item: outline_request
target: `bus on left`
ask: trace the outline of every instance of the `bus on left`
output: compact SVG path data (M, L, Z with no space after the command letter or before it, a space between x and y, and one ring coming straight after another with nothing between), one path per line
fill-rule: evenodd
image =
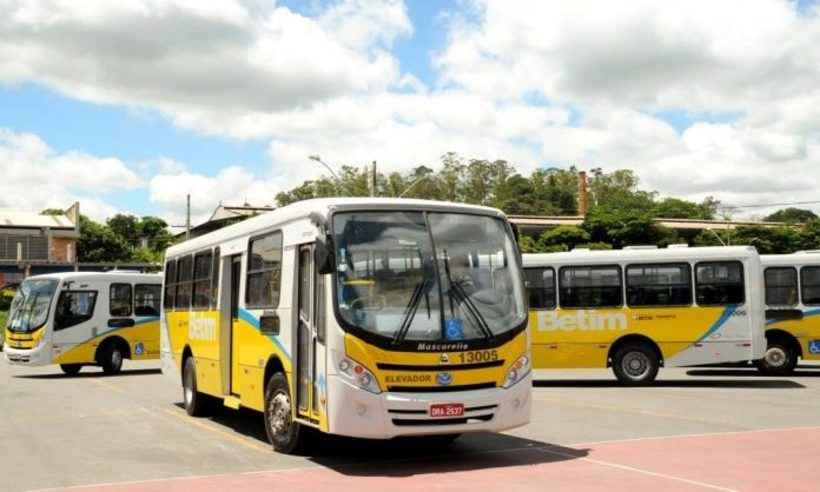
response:
M5 356L10 364L33 366L58 364L67 375L77 374L84 366L100 366L107 375L120 372L124 359L143 360L159 358L159 322L162 275L112 271L114 272L74 272L32 276L22 282L12 303L5 329Z

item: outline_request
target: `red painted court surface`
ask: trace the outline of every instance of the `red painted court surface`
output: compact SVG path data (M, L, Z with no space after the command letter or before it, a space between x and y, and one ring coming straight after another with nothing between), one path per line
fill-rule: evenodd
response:
M200 477L191 477L78 487L70 490L143 492L166 491L313 491L344 492L442 490L470 491L485 490L519 491L678 490L745 490L817 491L820 486L814 479L820 457L820 427L797 428L655 438L574 445L566 447L548 445L460 455L452 459L409 460L341 465L334 467L315 465L298 469Z

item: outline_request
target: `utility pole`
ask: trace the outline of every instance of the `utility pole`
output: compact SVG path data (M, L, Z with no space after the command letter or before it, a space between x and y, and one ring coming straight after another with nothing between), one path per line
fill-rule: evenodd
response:
M371 166L369 184L370 194L371 198L376 196L377 176L377 164L375 160L373 160Z
M186 201L187 199L186 216L186 241L190 239L191 225L191 195L187 193Z

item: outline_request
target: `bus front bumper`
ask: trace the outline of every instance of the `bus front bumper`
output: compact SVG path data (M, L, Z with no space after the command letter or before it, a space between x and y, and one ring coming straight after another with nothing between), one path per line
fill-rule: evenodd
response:
M38 366L51 364L52 360L52 351L49 343L43 343L32 349L21 349L13 348L6 344L3 351L6 359L10 364L29 366Z
M361 438L386 439L402 436L409 436L482 432L497 432L525 425L530 419L532 375L530 374L508 389L498 388L476 390L433 393L390 393L372 394L353 385L337 376L329 376L328 381L328 412L330 433ZM432 404L464 404L464 416L454 419L448 418L430 417L429 410Z

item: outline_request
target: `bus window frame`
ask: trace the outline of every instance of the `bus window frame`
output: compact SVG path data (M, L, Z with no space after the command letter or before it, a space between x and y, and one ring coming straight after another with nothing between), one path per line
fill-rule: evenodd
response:
M625 294L624 289L625 285L624 276L624 270L620 264L591 264L587 265L577 264L562 265L558 271L558 289L557 293L558 299L558 306L562 309L570 310L593 309L622 309L625 305ZM618 271L619 285L619 303L614 305L582 306L565 306L563 302L562 293L563 288L562 283L563 271L569 268L614 268Z
M163 286L162 297L162 310L169 311L175 311L176 293L177 258L173 259L168 259L165 264L164 280L162 286ZM173 279L168 278L171 264L173 264ZM170 299L170 304L168 293L169 289L173 292L173 295Z
M743 262L739 260L709 260L694 263L693 276L695 288L694 292L694 303L698 306L709 307L735 305L740 306L746 304L747 300L746 291L747 285L745 271L745 266ZM703 265L722 264L731 264L731 263L740 265L740 271L742 288L741 290L743 297L740 302L732 303L700 303L698 300L698 290L700 283L698 280L697 270L699 266Z
M191 309L193 294L193 262L194 254L187 254L177 258L177 265L175 289L175 309L182 311L190 311ZM188 302L186 306L179 306L179 295L180 287L184 287L186 283L189 285L191 289L189 296ZM190 259L191 263L190 272L190 278L187 280L181 280L182 272L181 263L187 259Z
M531 305L528 306L529 310L538 311L553 311L558 309L558 282L556 270L553 266L526 266L522 268L525 285L525 293L527 297L529 301L529 287L525 284L528 282L526 275L527 270L538 270L542 275L545 270L552 270L552 307L534 307Z
M682 261L676 262L632 263L625 265L623 272L624 280L624 306L633 309L674 308L687 308L695 306L695 289L693 275L693 269L691 263ZM638 268L655 267L668 267L670 266L686 266L689 276L687 284L689 291L689 302L685 304L633 304L629 303L629 269L634 267Z
M213 285L212 272L214 263L213 258L213 249L207 249L196 252L193 256L191 280L191 300L190 311L207 311L211 309L211 304L212 296L211 289ZM196 296L197 284L202 284L207 282L208 286L207 304L203 305L199 305L195 303ZM197 260L206 256L211 256L207 264L208 272L207 276L201 277L197 277Z
M764 303L767 307L782 308L786 307L793 308L799 305L802 301L801 274L795 266L787 265L772 265L764 268L763 286L764 292ZM790 304L773 304L769 302L769 287L766 275L770 270L792 270L794 273L794 286L796 293L796 299L794 303Z
M133 316L134 312L134 288L133 284L126 282L113 282L109 284L109 291L108 308L109 315L113 318L125 318ZM115 287L122 287L124 286L128 287L129 291L129 309L127 314L114 313L112 307L113 295Z
M245 309L251 309L261 310L268 309L277 309L281 303L283 278L282 277L285 247L284 242L284 232L280 227L248 238L248 243L246 253L246 259L244 271L244 286L245 288L244 297ZM279 268L279 278L277 284L276 299L274 304L252 304L249 302L250 288L250 279L252 274L258 274L276 270L271 268L267 269L251 270L252 242L279 234L280 239L279 244L280 253Z
M96 310L97 302L99 298L99 291L90 289L68 289L66 290L60 291L60 295L57 298L56 306L58 310L63 297L67 294L93 294L93 298L88 315L84 315L82 319L78 319L67 325L64 325L58 322L58 316L56 312L54 318L54 332L65 330L86 322L93 318ZM72 319L78 318L80 317L72 317Z
M134 298L133 312L135 317L148 317L146 316L156 317L160 316L160 314L163 308L163 301L162 297L163 292L161 284L147 283L135 283L133 290L133 300ZM160 290L160 295L159 308L156 314L151 315L147 314L137 314L137 289L142 288L157 288L157 286Z
M211 272L211 283L210 300L211 310L215 310L218 309L219 301L219 288L221 257L220 246L213 247L213 252Z
M800 268L799 282L800 298L800 302L805 306L820 306L820 302L812 303L807 303L805 294L804 289L805 289L804 274L804 270L809 269L816 269L820 270L820 265L802 265ZM820 288L820 285L816 286Z

